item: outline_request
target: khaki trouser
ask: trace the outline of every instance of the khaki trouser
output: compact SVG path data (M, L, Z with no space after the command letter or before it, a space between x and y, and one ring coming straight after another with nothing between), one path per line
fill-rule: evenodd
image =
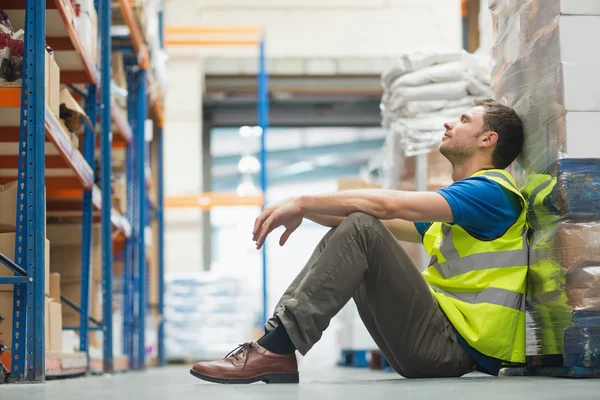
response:
M362 213L354 213L345 219L343 223L326 234L317 247L304 268L288 288L277 305L273 316L265 326L267 331L273 330L281 320L298 351L304 356L320 338L332 319L352 297L355 301L360 317L379 348L392 366L400 375L413 378L436 377L458 377L472 370L475 362L458 342L452 325L438 304L414 262L393 236L378 219Z

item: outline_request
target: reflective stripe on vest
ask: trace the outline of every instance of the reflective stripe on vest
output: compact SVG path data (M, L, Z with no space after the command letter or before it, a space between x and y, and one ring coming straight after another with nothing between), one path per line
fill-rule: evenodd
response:
M549 179L544 182L534 189L531 194L529 200L529 208L530 212L528 215L528 220L533 230L541 230L542 227L537 214L535 212L536 210L535 203L538 195L550 185L553 182ZM543 200L539 204L543 204Z
M446 261L440 264L437 257L433 256L430 266L434 266L439 273L446 278L448 278L477 270L482 270L496 268L524 266L528 264L528 253L523 249L527 249L527 236L526 232L522 234L523 245L521 250L517 250L486 252L469 255L461 258L453 241L453 232L451 226L443 225L442 230L444 234L440 247L440 251Z
M514 309L520 311L524 311L524 295L518 292L497 288L488 288L478 292L451 292L445 291L435 286L431 285L429 286L436 292L461 301L472 304L489 303Z
M502 180L508 184L513 188L518 191L518 189L513 182L504 175L502 173L498 172L491 171L489 172L485 172L481 175L484 176L489 176L501 179Z

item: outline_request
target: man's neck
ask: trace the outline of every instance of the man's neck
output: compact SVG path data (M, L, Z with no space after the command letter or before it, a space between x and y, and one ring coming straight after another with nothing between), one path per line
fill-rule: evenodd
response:
M478 172L484 169L491 169L496 168L490 163L483 163L477 160L471 159L473 160L468 160L460 164L453 165L452 178L455 182L469 177Z

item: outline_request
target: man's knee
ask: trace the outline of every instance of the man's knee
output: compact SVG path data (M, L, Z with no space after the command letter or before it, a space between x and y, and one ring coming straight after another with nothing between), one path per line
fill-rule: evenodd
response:
M348 224L360 226L362 227L367 226L371 226L381 222L377 218L365 213L361 212L354 212L347 217L344 222Z

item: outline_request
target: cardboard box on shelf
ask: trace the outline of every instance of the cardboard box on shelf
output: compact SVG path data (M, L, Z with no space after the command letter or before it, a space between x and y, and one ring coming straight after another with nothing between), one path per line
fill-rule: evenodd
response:
M61 281L77 281L81 280L82 228L82 224L49 224L47 227L47 235L52 244L51 251L51 260L50 271L54 273L59 273L61 277ZM95 224L92 229L92 251L91 255L92 269L92 277L93 281L98 282L102 280L101 269L101 245L100 224Z
M100 283L93 282L92 285L90 301L90 316L98 320L102 320L102 288ZM69 281L61 280L61 295L67 298L79 306L81 305L81 281ZM78 326L79 324L80 314L69 306L65 305L62 309L62 322L64 326Z
M379 184L368 183L364 181L359 178L347 178L343 179L338 179L338 190L364 189L367 188L381 188Z
M82 223L62 223L60 224L47 224L46 236L51 242L53 246L64 246L81 245L82 241ZM97 245L101 244L101 224L94 224L92 228L92 245Z
M47 337L46 342L47 343L46 350L47 352L56 353L62 353L62 306L60 302L55 299L50 299L47 314L48 312L49 317L47 325L46 334Z
M0 233L0 252L10 259L14 261L15 241L15 233ZM45 294L49 293L50 286L48 277L50 269L50 243L48 239L46 239L45 244ZM11 270L3 266L0 266L0 276L6 277L9 276L13 276L14 274ZM5 284L0 286L0 292L13 292L15 286L11 284Z
M50 271L61 275L61 280L81 280L81 264L82 250L81 245L69 245L67 246L51 246L51 258ZM102 279L101 270L101 245L93 245L91 254L92 280L99 283Z
M124 60L123 53L119 51L112 52L111 64L112 74L112 78L117 87L122 88L120 89L128 90L127 77L124 65ZM127 101L125 97L120 96L116 96L115 100L118 105L125 111L127 107Z
M73 140L69 134L74 133L78 134L83 132L84 124L90 127L92 126L91 121L79 103L72 96L68 88L63 88L60 92L61 118L64 122L64 126L68 130L64 133L69 137L69 140Z
M59 115L60 103L59 99L60 93L60 70L56 62L54 55L46 52L45 61L45 91L46 103L52 112L57 116Z
M13 292L11 291L9 292L0 292L0 316L3 320L0 324L0 339L6 346L10 346L12 342L13 314Z
M7 232L15 232L16 230L17 193L17 187L18 189L17 181L15 181L4 185L0 185L0 232L4 233Z
M60 285L61 281L61 277L59 273L50 273L50 282L49 297L54 299L58 301L60 301L61 294Z
M117 179L113 185L113 207L118 211L123 214L125 214L127 207L127 200L126 183L124 179Z

